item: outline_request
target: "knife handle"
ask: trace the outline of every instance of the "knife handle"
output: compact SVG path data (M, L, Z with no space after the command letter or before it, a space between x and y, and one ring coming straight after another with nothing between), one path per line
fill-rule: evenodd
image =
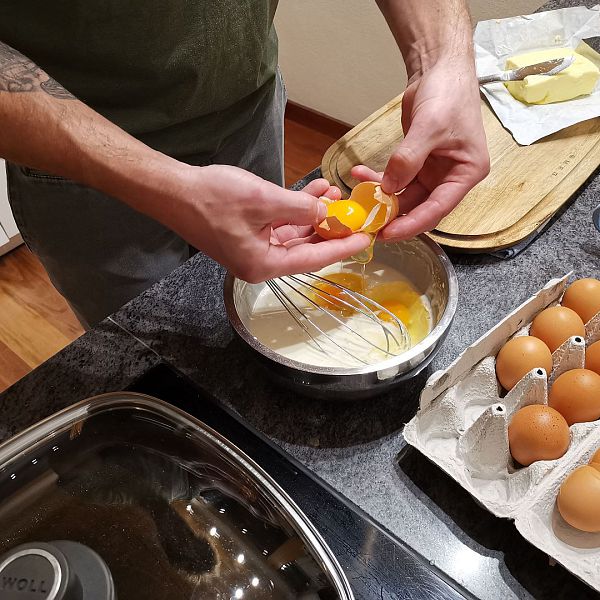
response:
M503 80L501 74L493 74L489 75L483 76L478 77L479 86L480 85L485 85L491 83L502 82Z

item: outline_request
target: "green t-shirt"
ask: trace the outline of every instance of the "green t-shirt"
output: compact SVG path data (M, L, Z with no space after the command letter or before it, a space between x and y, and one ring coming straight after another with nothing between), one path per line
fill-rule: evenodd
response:
M26 55L77 97L113 122L154 148L177 157L215 153L222 142L250 120L260 102L272 91L277 63L277 39L273 23L277 0L62 0L58 2L43 0L12 0L0 3L0 40Z

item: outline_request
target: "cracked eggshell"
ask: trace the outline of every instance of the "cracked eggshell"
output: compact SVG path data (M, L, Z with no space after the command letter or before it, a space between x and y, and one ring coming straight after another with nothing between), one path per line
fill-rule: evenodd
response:
M361 227L354 230L340 221L337 216L328 216L315 227L315 231L324 239L336 239L350 236L352 233L363 232L371 234L375 234L392 220L398 216L399 210L398 198L395 194L391 195L386 194L382 191L379 182L361 182L354 187L349 198L358 203L366 209L367 216ZM319 198L329 205L337 202L325 197Z
M328 216L320 223L315 228L315 230L320 237L327 240L343 238L348 237L354 233L352 229L344 224L335 216Z

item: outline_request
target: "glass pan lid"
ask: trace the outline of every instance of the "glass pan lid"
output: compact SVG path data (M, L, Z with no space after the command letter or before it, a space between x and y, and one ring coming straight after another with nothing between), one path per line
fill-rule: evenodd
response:
M131 600L227 599L299 598L305 600L352 598L352 592L335 558L311 524L281 489L258 466L217 433L185 413L157 399L133 393L118 393L96 397L65 409L0 446L0 555L24 543L68 540L88 547L104 560L112 576L117 598Z

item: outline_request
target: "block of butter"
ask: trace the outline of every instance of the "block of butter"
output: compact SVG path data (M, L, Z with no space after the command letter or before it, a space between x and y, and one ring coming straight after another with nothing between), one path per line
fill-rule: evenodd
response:
M546 104L564 101L592 93L600 76L600 71L597 66L585 57L577 53L572 48L553 48L515 56L507 59L505 69L511 70L553 59L574 55L575 59L572 65L555 75L535 75L527 76L523 81L509 82L505 84L511 95L520 101L529 104Z

